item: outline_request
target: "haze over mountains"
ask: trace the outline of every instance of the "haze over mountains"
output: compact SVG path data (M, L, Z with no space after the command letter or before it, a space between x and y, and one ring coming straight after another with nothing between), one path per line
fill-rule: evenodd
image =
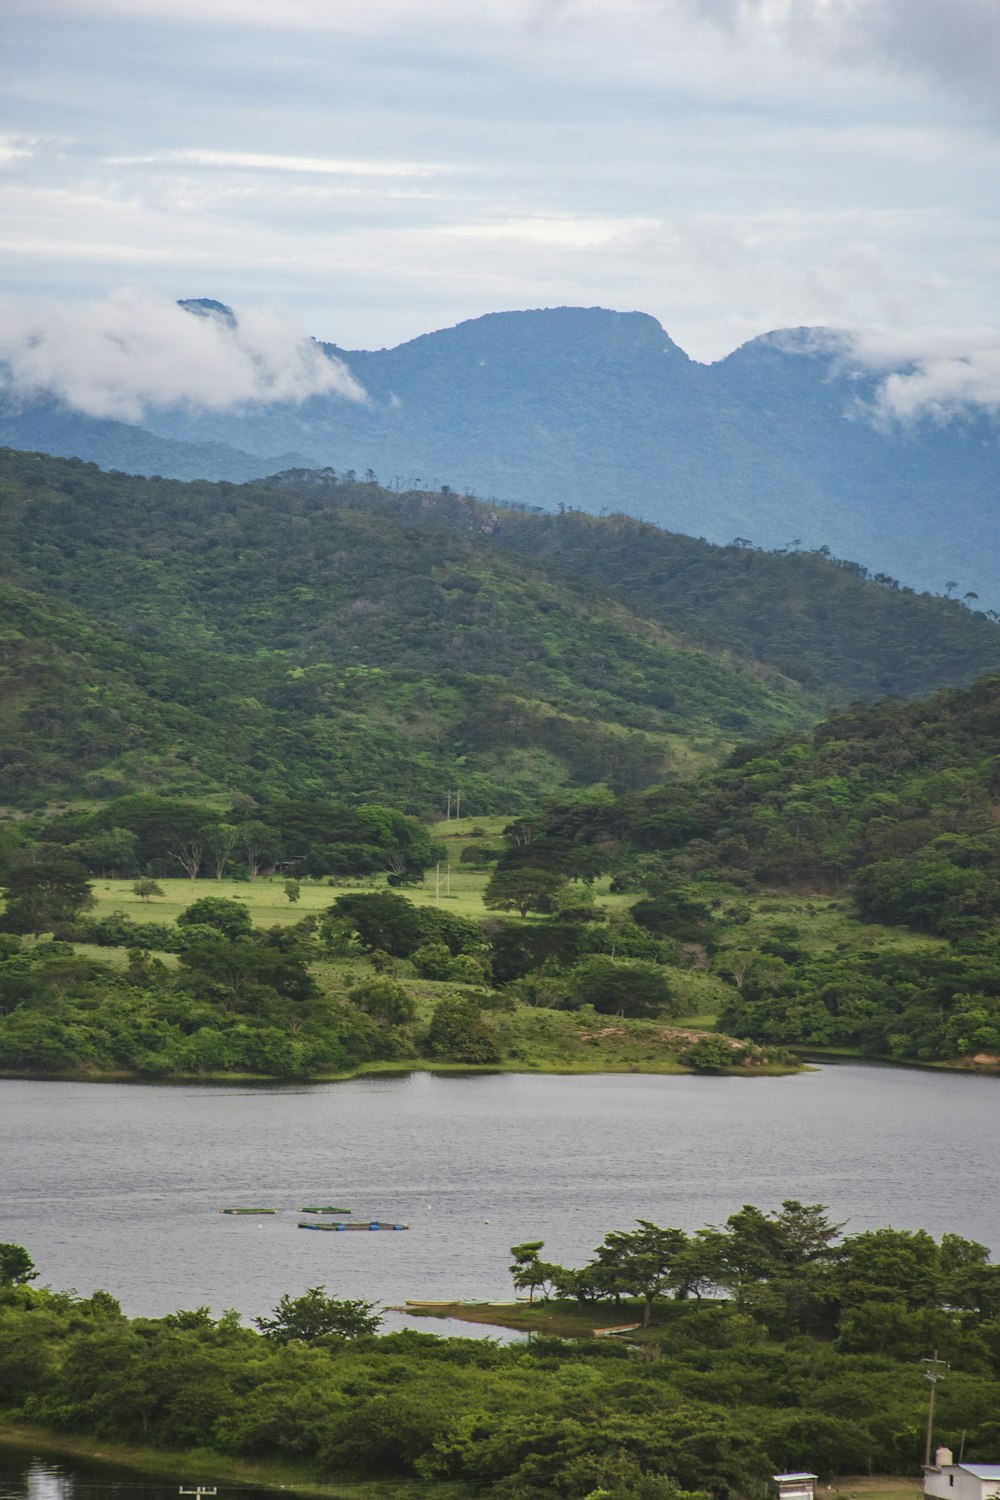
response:
M179 404L147 409L142 425L86 416L53 399L9 400L0 415L0 442L80 457L132 472L242 480L295 465L373 472L392 490L452 488L543 507L622 512L722 544L739 537L763 548L824 548L921 589L977 596L979 608L1000 606L1000 422L980 407L897 420L880 401L883 373L864 368L846 337L820 331L764 335L711 366L691 361L653 318L638 312L561 308L486 316L373 353L319 346L346 367L368 399L346 399L340 392L214 410ZM201 303L196 306L227 318L222 304Z

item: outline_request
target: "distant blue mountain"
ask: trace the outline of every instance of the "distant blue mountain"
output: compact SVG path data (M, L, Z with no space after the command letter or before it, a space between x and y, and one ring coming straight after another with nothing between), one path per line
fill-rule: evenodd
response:
M380 352L324 348L343 361L371 396L366 405L326 396L296 406L259 407L237 413L158 412L148 417L141 446L160 439L155 471L180 477L247 477L243 464L267 473L288 460L376 474L390 488L453 488L554 509L619 510L715 542L742 537L761 547L823 547L918 588L978 593L981 607L1000 603L1000 424L983 416L879 427L864 412L876 392L873 377L851 367L835 334L810 340L773 334L757 338L713 366L692 362L649 315L577 308L491 314ZM45 437L10 413L0 423L0 441L124 466L122 426L48 411ZM190 310L224 317L226 307L201 298ZM101 444L114 438L117 457L104 459ZM153 472L152 466L136 450L136 471ZM192 454L171 445L197 445Z

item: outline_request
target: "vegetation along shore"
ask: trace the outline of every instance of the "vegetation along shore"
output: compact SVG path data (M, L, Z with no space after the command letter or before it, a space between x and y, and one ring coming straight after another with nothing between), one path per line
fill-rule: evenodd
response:
M944 1442L964 1437L967 1460L986 1460L997 1444L1000 1276L985 1247L955 1235L879 1228L844 1237L821 1206L788 1200L773 1214L747 1204L721 1225L691 1233L646 1222L608 1233L585 1265L574 1268L547 1262L540 1241L511 1247L514 1288L533 1300L508 1307L437 1307L426 1311L525 1329L532 1338L508 1344L410 1331L379 1334L380 1312L371 1302L338 1300L319 1285L281 1298L271 1314L245 1327L237 1313L196 1308L157 1318L128 1318L107 1291L84 1296L32 1286L38 1275L27 1250L0 1245L0 1437L24 1442L46 1433L51 1446L160 1467L343 1494L374 1484L526 1499L553 1493L580 1500L598 1490L616 1497L763 1496L774 1471L811 1469L821 1475L914 1473L922 1452L928 1393L921 1360L929 1347L951 1366L939 1395L936 1432Z

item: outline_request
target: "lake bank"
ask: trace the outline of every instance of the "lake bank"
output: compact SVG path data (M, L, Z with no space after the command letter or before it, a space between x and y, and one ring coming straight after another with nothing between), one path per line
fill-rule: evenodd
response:
M465 1500L474 1493L472 1487L450 1482L428 1484L403 1480L385 1480L330 1483L318 1480L302 1466L238 1459L204 1449L168 1451L60 1432L25 1424L8 1424L0 1420L0 1456L5 1449L24 1455L42 1455L80 1460L192 1484L227 1484L247 1488L291 1492L326 1500L413 1500L432 1489L437 1500Z

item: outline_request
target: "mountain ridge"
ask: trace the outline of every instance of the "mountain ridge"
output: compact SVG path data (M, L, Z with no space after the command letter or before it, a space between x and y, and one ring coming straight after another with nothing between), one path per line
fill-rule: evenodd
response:
M558 308L487 314L380 351L350 350L333 343L318 346L341 361L370 395L367 403L315 395L298 406L277 405L213 412L175 408L146 413L145 429L163 442L223 445L240 456L200 450L207 477L232 477L247 453L261 475L284 466L272 456L293 454L309 465L378 475L389 488L453 488L556 509L560 503L593 512L619 511L722 544L738 536L772 549L799 539L811 549L823 546L919 588L940 591L950 582L996 608L1000 601L1000 421L982 414L902 423L877 418L878 376L845 353L845 336L834 330L783 330L759 336L711 365L692 361L649 314L594 308ZM26 446L81 445L91 431L90 458L101 458L99 437L84 421L50 409L31 429ZM0 437L15 444L28 424L8 411ZM166 474L182 455L164 451Z

